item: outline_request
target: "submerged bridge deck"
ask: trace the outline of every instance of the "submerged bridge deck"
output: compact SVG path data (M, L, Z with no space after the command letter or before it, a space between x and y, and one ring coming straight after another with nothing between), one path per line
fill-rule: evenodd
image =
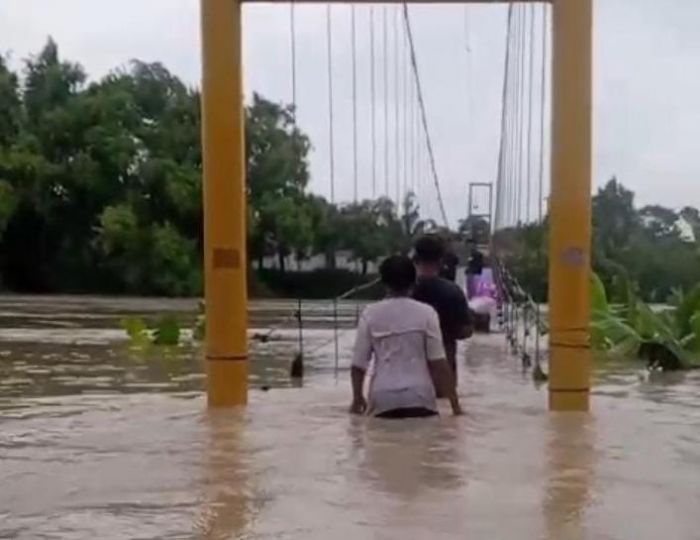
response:
M224 538L329 539L479 538L620 539L697 538L697 510L700 499L700 478L692 473L700 463L699 378L694 373L647 381L631 366L596 371L592 414L547 413L547 393L522 374L519 361L505 354L503 335L478 336L468 345L460 361L460 389L467 417L393 422L350 418L346 412L349 396L347 367L352 331L341 335L341 371L335 374L332 345L310 357L304 387L290 388L286 376L295 333L293 327L253 350L251 387L272 384L270 392L251 391L251 405L245 410L206 410L200 353L185 346L170 355L133 356L110 328L115 315L108 302L79 300L62 305L52 300L14 305L4 320L0 414L0 480L0 538ZM282 302L252 305L256 318L266 324L279 315ZM309 346L329 340L329 325L319 324L308 333ZM148 301L147 309L162 311L170 305ZM80 341L70 337L77 324L81 326ZM139 310L138 300L121 308ZM47 309L56 315L41 323ZM174 312L188 307L175 303Z

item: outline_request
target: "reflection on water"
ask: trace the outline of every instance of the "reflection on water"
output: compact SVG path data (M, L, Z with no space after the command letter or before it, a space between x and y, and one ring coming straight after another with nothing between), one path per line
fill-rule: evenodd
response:
M585 515L591 504L591 490L594 472L594 421L590 414L552 414L547 423L547 444L546 448L547 468L546 491L542 501L547 531L547 538L553 540L564 538L574 540L585 538Z
M468 417L401 421L350 418L346 413L350 391L346 371L353 332L340 332L340 371L336 373L329 305L309 304L304 347L310 354L304 387L291 389L286 374L297 344L293 320L266 343L253 342L252 386L272 386L270 392L253 391L247 410L207 411L202 394L202 360L197 346L190 343L169 351L136 352L122 340L117 321L125 314L152 315L167 309L187 321L197 307L191 301L13 298L2 304L0 347L0 538L52 538L357 539L545 538L550 539L697 539L697 509L700 504L700 420L699 373L647 377L626 365L606 366L597 373L593 414L548 414L544 387L536 390L515 359L505 356L502 336L481 336L470 342L460 365L460 391ZM277 301L251 305L252 326L263 329L286 319L294 304ZM344 305L340 317L344 329L352 327L356 306Z
M201 482L201 499L199 513L194 525L194 534L200 538L213 539L226 539L235 537L247 529L257 507L263 502L257 500L254 486L251 482L250 466L245 462L246 422L243 411L208 411L204 413L205 436Z

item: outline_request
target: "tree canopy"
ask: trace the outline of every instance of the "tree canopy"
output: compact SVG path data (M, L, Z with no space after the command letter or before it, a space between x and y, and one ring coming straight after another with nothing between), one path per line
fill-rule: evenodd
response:
M593 225L592 254L594 268L614 301L626 295L624 284L629 281L634 284L645 301L664 303L673 295L675 289L690 290L700 281L700 223L698 210L687 206L679 211L658 205L636 208L634 193L613 177L592 198ZM547 286L547 223L546 219L543 224L529 225L516 229L501 232L499 240L504 247L507 261L526 288L535 292L536 298L545 299Z
M93 292L174 295L200 294L202 286L202 158L200 146L200 95L160 64L134 61L91 83L81 65L61 58L57 44L50 39L39 53L26 60L21 73L14 73L0 55L0 287L27 292ZM310 138L295 124L293 108L255 94L246 108L246 134L249 256L260 261L267 255L278 255L283 269L286 255L302 259L313 254L324 254L332 267L338 249L349 250L362 269L382 255L407 249L412 235L430 225L421 220L414 197L409 194L400 209L388 198L337 206L308 191Z

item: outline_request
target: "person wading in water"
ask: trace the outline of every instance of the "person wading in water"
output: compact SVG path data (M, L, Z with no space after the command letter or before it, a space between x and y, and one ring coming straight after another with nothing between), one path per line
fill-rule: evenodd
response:
M424 235L414 243L414 260L417 271L417 283L413 292L413 298L418 301L432 306L438 313L446 356L453 373L453 379L456 384L457 376L456 355L457 341L465 339L471 336L473 331L473 318L463 291L453 282L439 276L445 254L445 247L443 242L439 237L432 235Z
M405 256L395 255L384 260L380 267L381 280L387 290L387 298L365 308L358 323L351 373L353 396L350 412L354 414L367 414L383 418L410 418L434 416L438 414L436 388L449 399L454 415L462 414L453 379L453 374L446 360L438 316L432 307L409 298L416 279L416 270L411 260ZM369 387L369 393L367 401L363 393L364 381L373 356L374 372Z

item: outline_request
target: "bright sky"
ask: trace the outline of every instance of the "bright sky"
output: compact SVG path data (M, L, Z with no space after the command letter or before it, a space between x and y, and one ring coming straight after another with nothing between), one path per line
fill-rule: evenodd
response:
M691 204L700 206L700 42L700 3L696 0L600 0L596 2L595 53L594 182L599 185L614 174L637 193L639 203L659 203L675 207ZM503 6L444 6L430 5L411 7L417 53L439 173L450 219L454 223L466 213L467 183L494 179L498 144L506 10ZM192 85L200 80L198 0L0 0L0 47L11 54L14 65L40 49L49 34L57 40L64 58L81 62L92 77L98 77L132 58L161 62ZM325 5L297 6L298 98L299 124L313 139L312 189L329 196L329 180ZM245 6L245 86L275 100L291 100L288 5ZM352 199L352 142L350 6L333 6L333 53L336 129L336 199ZM369 6L357 6L360 197L372 195L369 96ZM424 212L437 217L434 193L427 180L420 198ZM381 5L375 7L378 60L381 66ZM390 51L394 9L389 7ZM381 119L378 115L378 140L383 137ZM383 160L379 157L381 193Z

